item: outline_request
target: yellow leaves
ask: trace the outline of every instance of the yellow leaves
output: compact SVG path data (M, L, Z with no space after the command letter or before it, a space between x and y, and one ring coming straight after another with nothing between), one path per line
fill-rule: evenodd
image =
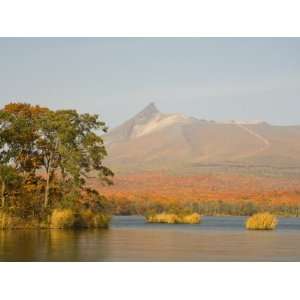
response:
M7 112L14 114L18 116L22 116L31 117L36 116L40 114L48 111L48 109L43 107L37 106L39 105L34 106L26 103L10 103L6 105L5 104L4 111Z

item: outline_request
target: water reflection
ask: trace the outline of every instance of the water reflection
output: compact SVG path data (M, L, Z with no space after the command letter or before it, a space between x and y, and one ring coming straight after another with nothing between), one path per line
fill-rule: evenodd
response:
M300 219L293 218L285 219L280 219L280 225L276 231L264 232L246 231L243 225L246 218L232 217L205 217L201 225L176 225L148 224L140 217L114 217L110 230L22 230L0 231L0 261L7 261L300 261Z

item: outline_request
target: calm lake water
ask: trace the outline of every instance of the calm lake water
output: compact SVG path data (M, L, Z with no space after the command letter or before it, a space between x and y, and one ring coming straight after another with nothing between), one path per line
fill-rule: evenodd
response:
M111 226L108 230L27 230L0 231L0 261L300 261L300 218L280 218L278 228L274 231L248 231L244 229L245 217L204 217L202 223L198 225L184 225L150 224L145 223L143 218L138 216L119 216L113 218Z

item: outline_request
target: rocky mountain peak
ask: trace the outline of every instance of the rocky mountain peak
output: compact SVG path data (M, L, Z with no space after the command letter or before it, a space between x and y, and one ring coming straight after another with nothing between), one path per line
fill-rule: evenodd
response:
M151 102L141 111L133 118L140 121L146 121L154 117L155 115L160 114L160 113L156 106L153 102Z

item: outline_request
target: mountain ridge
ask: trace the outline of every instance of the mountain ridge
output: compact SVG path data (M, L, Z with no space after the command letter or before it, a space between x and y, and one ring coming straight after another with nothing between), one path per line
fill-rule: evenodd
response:
M196 166L214 164L228 166L236 164L250 167L264 165L271 167L300 167L300 126L276 126L260 121L251 122L233 121L220 123L214 121L202 120L177 113L166 114L159 111L153 102L152 102L133 117L110 131L103 137L109 153L108 164L118 169L129 170L157 170L161 169L168 170L192 169L197 173Z

